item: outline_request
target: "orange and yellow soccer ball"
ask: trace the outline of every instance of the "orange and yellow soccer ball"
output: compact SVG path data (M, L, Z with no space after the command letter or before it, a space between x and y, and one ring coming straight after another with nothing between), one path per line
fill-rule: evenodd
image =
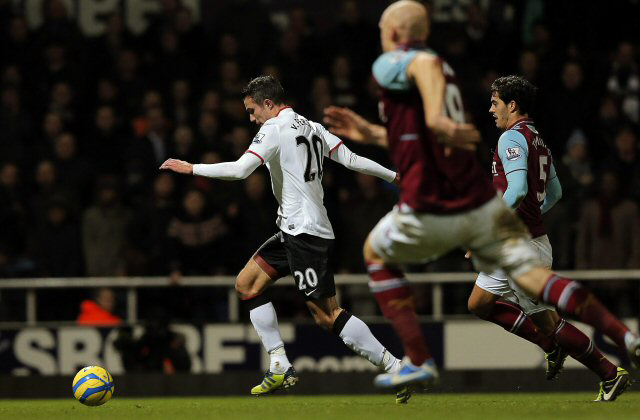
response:
M113 379L110 373L105 369L99 366L89 366L80 370L74 377L72 387L73 393L76 399L83 404L89 406L98 406L104 404L112 398L114 391Z

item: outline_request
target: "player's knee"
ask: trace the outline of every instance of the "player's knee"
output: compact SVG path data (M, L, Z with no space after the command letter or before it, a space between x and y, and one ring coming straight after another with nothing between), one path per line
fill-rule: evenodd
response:
M475 315L482 319L487 318L492 309L493 303L491 302L484 302L476 298L475 299L473 295L469 297L467 304L468 310Z
M242 271L236 278L235 285L235 289L236 293L239 298L244 299L249 298L252 294L251 282L249 280L246 275L245 276Z
M365 242L364 246L363 247L363 254L365 262L369 264L374 263L382 263L383 261L381 257L374 251L371 245L371 241L369 236Z

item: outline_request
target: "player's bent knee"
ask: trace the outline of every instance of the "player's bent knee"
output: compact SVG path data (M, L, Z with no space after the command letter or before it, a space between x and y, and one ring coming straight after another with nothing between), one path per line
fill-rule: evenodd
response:
M252 287L253 283L250 278L250 277L242 272L236 277L235 285L235 289L237 296L243 299L249 298L252 294Z
M475 299L473 295L469 297L467 305L469 311L480 318L484 319L488 317L491 312L493 306L493 302L484 302L476 298Z
M378 255L377 254L371 245L371 237L369 236L365 242L364 246L363 247L363 254L364 258L367 263L383 263L383 262L382 258Z

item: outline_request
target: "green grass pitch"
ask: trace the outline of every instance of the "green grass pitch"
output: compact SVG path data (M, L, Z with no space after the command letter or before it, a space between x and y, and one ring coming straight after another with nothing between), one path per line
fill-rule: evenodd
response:
M172 398L149 398L141 399L116 397L102 407L86 407L72 399L64 400L0 400L0 419L73 419L77 418L118 420L137 419L229 419L233 420L254 419L266 420L271 419L321 419L325 420L348 419L466 419L534 419L538 420L545 419L640 419L640 392L628 391L613 403L591 403L596 393L516 394L418 394L406 405L396 405L392 396L310 396L232 397Z

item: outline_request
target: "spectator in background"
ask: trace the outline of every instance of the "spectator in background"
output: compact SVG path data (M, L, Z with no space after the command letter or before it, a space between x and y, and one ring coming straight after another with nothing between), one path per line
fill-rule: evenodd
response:
M543 215L548 234L554 250L554 269L570 269L574 266L576 215L580 213L581 204L591 195L595 179L589 154L588 140L582 130L575 130L567 141L565 154L559 159L554 158L555 169L562 184L562 198L553 208Z
M561 164L567 172L567 176L562 178L563 188L563 199L574 200L581 200L587 197L594 180L594 176L589 155L587 138L582 130L575 130L568 139L566 146L566 152L562 158Z
M609 170L616 172L621 191L628 196L632 198L640 198L640 152L638 149L638 144L635 130L630 125L625 125L620 128L615 138L614 150L612 154L606 162L605 167Z
M248 148L250 144L252 139L252 135L248 128L244 126L235 126L227 136L225 136L225 141L228 143L228 147L231 153L231 159L233 160L238 159L245 153Z
M94 292L94 298L85 300L81 303L80 310L77 320L77 325L88 326L92 326L111 327L121 325L122 319L114 314L116 303L116 296L112 289L106 288L101 288Z
M236 206L238 212L235 222L235 226L243 239L240 249L236 254L241 259L235 261L236 266L242 267L244 260L243 256L252 253L265 241L273 234L276 217L276 203L270 195L268 182L265 176L262 172L257 171L253 173L242 183L244 188L244 194Z
M132 242L134 246L141 250L146 257L148 262L146 271L152 275L167 275L169 271L169 241L167 234L169 224L176 214L177 208L175 197L176 193L175 182L173 176L166 172L161 172L155 178L150 196L137 207L135 217L135 222L132 227Z
M171 104L171 118L175 124L192 124L194 121L194 107L191 98L191 86L188 80L184 79L174 80L172 85Z
M49 160L43 160L36 165L35 176L35 181L36 189L30 200L30 207L32 220L34 220L36 226L41 226L47 222L50 206L52 202L56 200L65 202L67 206L67 211L76 211L78 204L76 195L70 189L59 186L57 182L56 168L53 162Z
M594 156L607 156L614 147L616 135L623 123L623 119L619 107L618 101L614 96L609 94L603 97L599 105L597 116L592 123L590 129L593 134L594 141L590 145Z
M178 281L182 275L205 275L225 272L225 261L227 256L225 238L229 229L222 215L207 208L207 204L203 193L197 190L191 190L185 194L182 203L182 211L170 221L167 234L172 243L170 257L172 268L171 276L174 281Z
M55 112L49 112L44 115L42 126L42 138L35 144L36 154L40 157L50 156L52 154L56 140L63 132L64 128L64 124L62 116Z
M378 32L376 27L361 16L359 6L359 2L352 0L348 0L341 3L342 8L339 15L339 20L328 38L331 41L326 44L333 47L332 55L343 54L350 58L355 67L354 69L354 79L361 80L370 73L370 65L374 60L377 53ZM287 82L286 86L291 86Z
M587 91L583 82L583 68L578 62L570 61L564 64L562 68L561 81L561 86L550 99L550 109L544 111L551 111L553 115L560 116L553 121L553 127L554 138L547 140L553 150L560 150L558 142L558 139L567 139L576 127L584 127L592 116L592 112L591 105L592 101L590 93Z
M77 153L76 137L67 131L59 135L55 140L53 156L53 161L56 168L57 178L61 187L67 188L79 196L82 203L89 203L91 193L90 189L93 183L93 169L88 161Z
M618 177L615 172L607 171L602 174L598 198L587 201L583 206L578 228L578 235L576 243L576 269L633 269L640 268L640 218L637 205L623 196L620 190Z
M73 127L76 122L76 111L73 104L74 97L74 93L70 85L65 82L58 82L53 85L50 94L49 111L57 113L63 120L66 127Z
M35 265L35 275L43 277L78 277L83 273L80 229L77 222L70 212L69 206L63 197L54 197L49 201L43 224L31 227L31 251Z
M166 119L163 110L160 106L154 105L147 108L145 115L145 119L141 121L141 127L138 129L144 133L133 139L128 152L128 160L127 165L129 169L141 183L148 183L155 175L161 163L165 160L168 155L169 141L169 123Z
M203 30L201 26L195 23L192 11L187 7L182 6L178 8L174 17L174 29L176 32L181 49L192 60L198 59L203 53L207 53L209 51L205 51L204 45L206 38Z
M134 47L136 43L134 36L126 27L123 16L119 11L111 13L107 15L103 34L97 37L92 44L92 48L90 52L92 59L92 66L94 71L101 72L115 61L119 52L125 49Z
M3 53L0 59L0 63L16 63L22 72L27 71L32 67L35 60L34 54L37 50L32 36L29 30L26 20L23 16L13 16L10 21L7 30L7 35L5 43L2 49Z
M623 114L629 119L635 123L640 123L640 74L635 57L636 52L633 43L624 41L619 44L612 65L611 72L607 81L607 90L621 100Z
M215 151L221 153L226 157L231 153L222 141L222 137L219 118L213 112L204 111L200 113L197 135L197 142L207 150Z
M93 164L95 172L100 175L104 174L117 175L121 173L124 167L124 151L127 145L127 140L131 137L120 124L113 107L108 105L104 105L97 108L94 118L94 123L92 131L88 137L84 148L84 152Z
M3 160L21 162L26 158L27 151L32 144L33 138L33 121L29 112L23 109L21 97L17 88L9 86L3 89L1 93L0 106L0 154Z
M184 51L179 43L179 38L177 33L173 29L166 28L161 32L160 41L160 48L153 60L154 70L151 76L155 79L156 86L170 86L173 81L179 78L193 78L196 72L196 67L192 60Z
M96 106L112 106L117 108L120 102L119 95L118 87L115 81L107 78L101 78L97 81L96 90Z
M201 153L195 141L192 129L187 125L178 125L174 131L173 138L173 150L172 155L176 155L178 159L189 161L198 161Z
M130 211L121 204L118 190L115 179L104 177L96 184L96 203L84 212L82 225L83 241L83 248L85 257L86 275L95 277L125 275L125 247L127 243L127 234L131 217Z
M16 274L17 269L14 265L16 259L20 257L24 250L27 218L24 191L19 176L19 169L17 165L13 163L5 163L0 170L0 273L3 275L9 275Z
M136 112L146 89L146 85L145 81L140 75L140 66L138 54L134 50L128 49L120 51L115 67L115 79L117 86L117 92L127 93L122 95L122 104L124 107L124 114L128 116L133 116Z
M397 201L396 196L388 190L384 190L378 179L371 176L358 173L356 177L356 187L344 199L341 204L341 212L343 216L344 228L343 235L340 239L341 249L341 270L356 273L366 272L361 253L361 249L370 231L377 223L393 206Z
M352 79L351 67L351 63L348 57L343 55L339 55L334 60L331 69L331 90L333 93L334 104L340 106L354 108L356 108L358 104L358 98L360 95L360 89L357 88Z

